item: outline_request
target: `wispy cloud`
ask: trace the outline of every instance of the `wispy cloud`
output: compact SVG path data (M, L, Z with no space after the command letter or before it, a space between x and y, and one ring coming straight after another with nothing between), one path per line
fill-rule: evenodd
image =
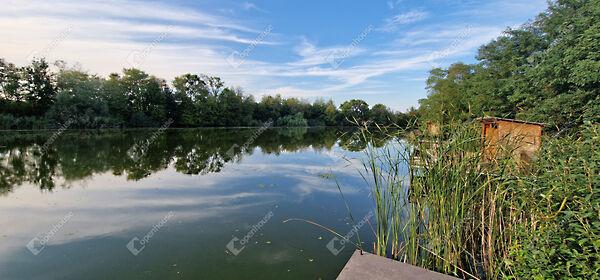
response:
M79 18L84 19L124 19L128 20L161 21L177 22L202 25L207 27L220 28L248 32L258 33L258 31L239 23L232 19L172 5L166 5L159 2L133 1L129 0L101 1L93 0L84 2L71 0L53 1L52 2L37 0L30 1L14 1L12 5L4 5L0 13L5 16L10 17L32 16L71 19Z
M429 12L423 11L413 10L415 11L411 11L404 13L402 13L386 19L384 24L381 28L382 31L392 31L396 30L398 26L402 25L409 24L421 21L429 17Z
M182 3L141 2L136 0L92 1L59 0L53 1L32 0L28 1L14 1L0 9L0 47L2 57L18 64L25 64L30 53L48 46L55 46L44 52L49 60L63 59L71 63L79 62L93 73L104 75L128 66L127 57L132 51L145 49L164 33L169 33L145 55L142 70L170 80L177 75L189 72L220 76L231 86L243 86L248 93L259 95L264 93L303 97L380 95L394 97L399 89L406 90L405 84L411 82L412 89L417 88L417 80L422 81L431 67L432 58L444 57L443 61L435 61L445 66L451 62L474 56L478 47L502 33L505 26L522 22L514 20L486 22L489 12L504 11L514 17L515 11L497 8L503 6L526 10L530 14L533 7L521 8L517 0L506 0L511 3L482 4L479 13L475 13L470 2L444 13L428 7L408 9L409 1L389 0L390 11L383 7L391 15L376 17L365 23L347 25L344 36L326 37L319 33L320 25L283 22L274 12L251 18L233 16L242 9L246 11L264 11L266 7L247 2L209 9L187 6L188 2ZM232 51L240 51L253 44L261 44L239 67L230 67L226 62ZM363 43L352 45L363 29L362 24L376 26ZM343 53L345 62L335 69L330 66L330 55ZM255 40L267 26L272 24L277 33L271 33L263 40ZM472 26L467 36L460 36L466 25ZM68 36L60 36L65 30L69 30ZM60 44L52 44L60 37ZM232 13L222 10L232 8Z
M353 48L349 48L346 46L334 46L321 48L317 48L314 44L303 38L301 42L295 49L296 53L302 58L299 60L288 63L289 65L296 66L314 66L327 64L329 63L329 59L332 54L341 53L343 52L347 54L347 57L353 57L365 52L365 49L357 47Z
M254 3L250 2L244 2L243 4L242 2L242 7L246 10L253 10L265 13L267 11L259 7Z
M403 0L388 0L387 2L388 8L392 10L396 8Z

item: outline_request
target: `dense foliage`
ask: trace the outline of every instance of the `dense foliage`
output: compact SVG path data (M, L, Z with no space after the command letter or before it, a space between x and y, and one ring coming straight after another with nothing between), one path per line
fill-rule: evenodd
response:
M264 97L257 103L253 96L244 94L241 89L225 87L221 78L204 75L186 74L176 77L170 86L163 80L136 69L124 69L122 74L114 73L105 78L76 69L67 67L61 62L54 63L58 71L51 71L52 66L42 59L36 60L26 67L18 67L0 58L0 129L35 129L56 127L69 122L69 128L148 127L161 125L171 119L174 127L237 126L258 126L270 120L280 126L320 126L353 125L355 121L362 122L376 121L380 124L395 124L404 126L408 120L406 114L393 112L383 104L376 104L371 111L366 101L354 100L344 102L338 109L332 101L317 100L311 103L297 98L283 98L279 95Z
M520 205L526 213L528 220L518 225L516 235L520 241L510 249L511 257L505 269L525 279L597 279L600 275L600 133L600 127L588 124L576 135L548 141L542 150L533 175L515 183L515 190L521 200Z
M479 62L475 64L456 63L445 69L433 69L427 82L429 93L427 98L420 100L420 110L425 120L444 124L454 121L463 121L486 115L515 118L547 123L550 128L563 129L575 127L586 121L596 122L600 121L600 0L559 0L550 2L548 10L531 22L517 29L509 29L500 37L481 47L477 58Z
M419 101L422 123L432 122L438 124L444 132L435 139L428 138L427 133L417 134L414 140L413 153L406 157L416 175L411 181L411 201L407 201L410 211L396 214L406 219L401 231L403 241L385 247L383 252L410 263L460 277L486 279L598 279L600 272L600 180L599 126L600 118L600 0L559 0L549 2L549 9L521 28L507 30L502 36L480 48L476 64L455 63L446 69L433 69L427 82L428 97ZM492 167L481 159L482 144L479 125L468 125L469 121L485 115L523 119L547 123L547 128L570 132L560 137L546 137L535 161L523 171L511 157L498 160Z
M545 137L543 147L535 161L523 162L511 149L498 148L495 160L487 160L484 155L487 144L481 141L479 124L453 124L444 129L448 133L435 136L419 133L389 132L389 139L398 139L378 148L376 140L368 136L371 129L365 129L364 138L372 145L367 145L363 176L372 188L371 195L375 205L376 223L373 227L376 237L373 246L374 253L465 279L599 279L600 265L600 126L586 122L579 131L562 137ZM406 188L408 179L411 185Z

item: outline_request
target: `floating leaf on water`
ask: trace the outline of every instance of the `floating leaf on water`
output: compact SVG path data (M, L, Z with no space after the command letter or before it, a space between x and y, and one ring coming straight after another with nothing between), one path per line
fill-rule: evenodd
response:
M331 173L320 173L322 174L318 174L318 176L324 179L331 179L335 176Z

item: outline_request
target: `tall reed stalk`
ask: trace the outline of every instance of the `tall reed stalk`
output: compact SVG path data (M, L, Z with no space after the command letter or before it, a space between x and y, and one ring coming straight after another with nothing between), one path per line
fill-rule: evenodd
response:
M509 144L513 139L498 147L493 160L482 155L487 143L483 142L478 124L463 124L445 127L439 136L429 136L425 133L403 134L385 131L394 142L384 145L369 137L371 128L364 127L363 136L369 143L361 174L371 186L377 220L374 250L376 254L459 277L477 279L538 279L559 278L596 279L600 273L600 161L600 126L587 123L577 134L559 139L545 138L544 145L532 162L525 164L514 156L517 146ZM406 184L404 165L409 167L410 184Z
M400 215L405 205L402 198L405 196L405 186L404 182L408 175L402 171L404 158L404 154L399 152L403 145L391 145L387 144L382 147L369 134L368 130L364 129L361 131L363 139L368 139L365 151L366 157L363 161L363 170L360 174L366 182L370 183L372 187L371 194L374 204L376 220L375 237L375 242L373 246L374 253L381 256L389 256L394 258L398 258L399 254L402 219Z
M506 221L512 209L516 209L508 182L516 178L503 173L514 163L509 158L495 163L493 168L481 161L482 142L477 130L469 127L455 127L443 136L435 137L416 136L407 142L396 136L396 141L378 148L373 142L367 146L363 177L371 186L377 220L374 253L457 276L472 278L495 278L498 274L498 267L511 246L510 235L504 235L512 221ZM364 128L364 138L369 140L369 129ZM402 172L402 166L409 166L409 172Z
M600 274L600 154L600 129L598 125L587 124L580 133L561 139L548 139L532 164L523 165L514 156L515 147L503 145L491 160L483 156L487 143L482 140L478 126L463 124L445 127L439 136L429 136L424 133L407 134L396 130L391 131L378 127L374 134L372 127L362 127L361 135L367 144L360 174L370 186L375 216L373 253L429 269L467 279L554 279L558 278L597 279ZM326 230L339 237L344 238L332 229L304 220ZM361 240L357 239L358 244L349 241L362 250ZM351 220L355 223L348 204Z

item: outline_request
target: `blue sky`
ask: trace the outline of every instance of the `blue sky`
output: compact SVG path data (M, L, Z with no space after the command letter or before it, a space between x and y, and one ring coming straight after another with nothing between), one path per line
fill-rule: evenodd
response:
M223 77L228 86L241 87L247 93L259 97L266 94L280 94L313 100L319 97L335 99L336 103L352 98L361 98L370 104L383 103L396 110L405 110L426 96L425 81L431 67L443 67L457 61L474 62L478 47L498 36L508 27L518 27L547 8L546 0L516 0L496 1L444 0L318 1L314 0L296 1L269 0L237 1L222 0L192 1L75 1L65 0L49 1L33 0L29 1L3 0L0 16L0 56L21 66L34 57L44 56L51 60L62 59L72 65L79 63L84 70L104 76L123 68L136 67L167 80L184 73L201 73Z

